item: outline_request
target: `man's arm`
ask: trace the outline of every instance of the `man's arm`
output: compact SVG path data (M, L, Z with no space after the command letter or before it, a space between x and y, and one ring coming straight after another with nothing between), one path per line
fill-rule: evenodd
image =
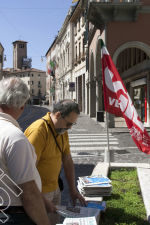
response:
M79 199L79 200L82 205L86 205L85 199L83 198L77 190L75 186L75 175L73 162L72 158L70 154L66 154L66 155L64 154L62 159L65 173L66 178L69 186L70 192L71 198L72 196L73 205L75 205L77 199Z
M20 187L23 191L24 192L20 195L23 205L24 208L29 217L36 223L34 224L41 225L50 225L50 223L46 210L42 195L37 187L35 183L35 181L30 181L19 185Z

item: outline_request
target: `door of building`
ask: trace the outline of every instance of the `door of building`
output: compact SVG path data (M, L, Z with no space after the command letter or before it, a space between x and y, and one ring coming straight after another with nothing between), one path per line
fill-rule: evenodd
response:
M146 85L141 85L143 86L135 87L134 88L134 105L139 116L142 122L147 122L147 90Z

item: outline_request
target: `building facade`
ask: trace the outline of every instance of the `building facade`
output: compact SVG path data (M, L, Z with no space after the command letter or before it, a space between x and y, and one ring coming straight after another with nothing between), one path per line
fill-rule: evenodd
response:
M145 126L150 126L150 112L149 108L150 102L150 75L149 71L150 63L150 41L149 36L147 32L148 22L150 18L150 2L146 0L140 1L141 0L117 1L113 0L108 2L104 1L90 1L88 14L89 21L93 23L96 28L96 31L91 41L89 48L90 49L89 54L90 62L91 64L93 60L93 70L90 66L90 69L96 78L96 86L100 86L100 95L94 93L92 97L92 103L95 98L99 100L99 105L95 108L94 112L90 112L90 116L96 116L96 112L99 110L104 110L103 102L102 83L102 78L100 58L100 38L102 38L106 45L123 81L138 113ZM124 119L116 117L110 116L110 126L121 126L125 125ZM101 32L104 28L104 32L101 36ZM99 91L96 88L96 93ZM101 81L98 80L99 77ZM95 17L93 13L95 13Z
M85 44L85 29L86 25L85 18L85 14L84 5L85 1L79 1L76 7L75 8L70 20L70 24L71 22L73 25L73 34L72 32L73 38L73 50L74 54L73 61L73 81L75 84L75 90L74 97L78 103L79 105L80 111L84 112L87 111L86 103L85 100L87 97L86 87L87 77L88 74L86 70L86 49L87 51Z
M56 87L55 88L56 78L57 74L55 70L57 69L55 68L51 68L51 62L52 64L55 60L56 56L56 39L55 39L52 44L48 50L46 54L47 63L46 64L46 72L47 70L46 75L46 101L50 104L52 105L56 100L57 98L57 93L55 89Z
M47 52L46 54L47 60L47 74L50 75L47 79L50 81L49 88L50 86L50 104L53 104L54 101L56 101L64 99L64 98L73 99L74 96L72 91L69 90L69 86L73 81L73 59L74 57L73 52L74 54L73 45L73 25L70 21L71 16L74 9L71 7L66 17L62 27L58 34L58 35ZM50 73L48 72L49 70L49 66L51 67L52 62L54 65L54 70L52 74L50 68Z
M100 39L103 39L126 87L132 99L134 105L139 115L145 126L150 126L150 111L149 107L150 103L150 74L149 70L150 64L150 41L149 34L147 30L150 17L150 2L147 0L92 0L89 1L79 0L72 11L69 17L65 21L61 30L58 35L53 53L55 55L57 67L55 79L59 81L55 83L57 87L55 90L56 99L70 98L75 99L79 103L80 109L83 112L94 118L98 118L99 113L103 113L103 122L105 119L102 75L101 56L101 52ZM120 126L125 126L124 119L110 115L109 116L109 127ZM68 90L68 84L71 80L75 85L75 91L69 95ZM67 41L67 34L69 30L70 36ZM66 55L68 51L70 54L70 57ZM67 57L70 59L67 61ZM68 46L70 46L69 51ZM68 64L66 68L66 63Z
M50 61L52 61L56 63L55 73L55 77L52 77L50 86L55 87L55 101L57 101L66 98L73 99L79 103L80 109L81 111L85 111L86 106L85 105L85 97L86 89L85 91L86 81L86 74L85 53L84 42L85 24L84 11L82 7L83 1L79 2L76 7L72 7L70 8L62 27L58 34L58 35L46 54L47 60L47 72Z

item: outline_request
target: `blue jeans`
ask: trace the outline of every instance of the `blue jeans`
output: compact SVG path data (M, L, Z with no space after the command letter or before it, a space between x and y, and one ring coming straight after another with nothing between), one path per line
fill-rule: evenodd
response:
M9 225L37 225L26 215L28 214L23 213L19 213L7 214L8 218L8 220L7 218L4 214L0 213L0 224ZM6 222L4 222L5 221L6 219ZM2 222L3 220L3 223Z

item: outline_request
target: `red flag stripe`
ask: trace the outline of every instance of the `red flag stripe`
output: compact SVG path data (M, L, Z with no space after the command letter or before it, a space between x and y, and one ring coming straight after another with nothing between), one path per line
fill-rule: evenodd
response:
M108 52L107 48L104 45L102 48L102 70L103 82L104 98L105 110L108 112L113 114L117 116L124 117L125 120L128 128L133 139L138 148L142 151L147 154L150 154L150 138L134 107L132 103L131 99L128 93L118 72Z

